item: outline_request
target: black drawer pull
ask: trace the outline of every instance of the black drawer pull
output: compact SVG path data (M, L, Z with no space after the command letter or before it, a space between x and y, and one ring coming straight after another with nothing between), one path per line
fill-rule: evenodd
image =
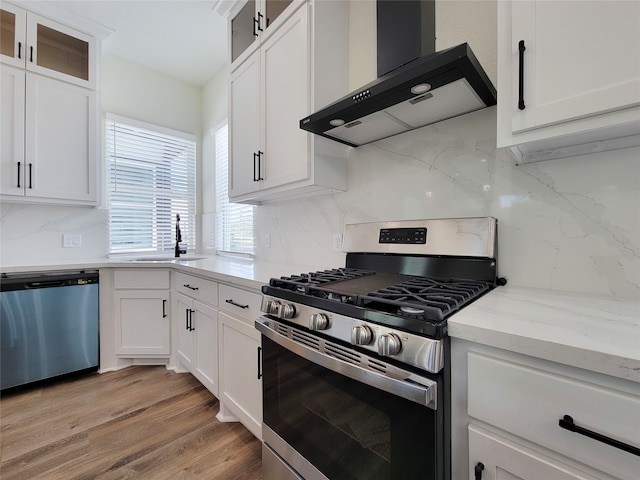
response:
M232 305L236 306L240 308L245 309L249 308L249 305L242 305L235 302L231 299L226 299L225 302Z
M194 291L196 291L200 289L197 287L193 287L188 284L183 284L183 287L190 289Z
M474 468L474 470L475 480L482 480L482 473L485 467L483 463L479 462L478 462Z
M20 59L22 58L22 43L20 42L18 42L18 53L17 58Z
M640 457L640 448L635 447L633 446L598 433L576 425L572 417L568 415L564 415L562 419L559 420L559 426L564 429L580 434L609 445Z
M258 367L257 378L259 381L262 377L262 365L261 361L262 353L262 347L258 345L257 350L257 355Z
M165 299L162 300L163 304L162 311L163 312L162 317L165 318L167 317L166 308L167 300Z
M518 107L521 111L525 109L524 96L524 53L526 49L524 40L520 40L519 43L519 98Z
M21 162L17 162L18 171L17 182L17 187L19 188L21 187L20 183L21 177Z

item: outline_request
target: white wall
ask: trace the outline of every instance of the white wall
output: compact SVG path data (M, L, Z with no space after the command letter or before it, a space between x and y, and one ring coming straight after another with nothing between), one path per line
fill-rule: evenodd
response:
M72 261L106 256L108 251L108 219L106 210L102 208L45 206L9 204L3 202L0 208L1 221L0 238L0 264L5 265L14 265ZM196 135L200 140L202 130L201 89L164 75L115 56L105 56L102 61L102 111L114 113ZM82 234L82 248L62 248L62 234ZM198 150L198 159L202 156Z

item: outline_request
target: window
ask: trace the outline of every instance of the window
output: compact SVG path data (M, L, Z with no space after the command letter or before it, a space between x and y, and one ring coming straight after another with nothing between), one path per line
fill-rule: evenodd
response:
M107 202L109 210L109 253L157 252L173 252L176 239L176 216L180 214L181 247L193 250L196 246L195 211L196 206L195 173L196 140L195 136L108 114L106 124Z
M215 236L216 250L220 252L226 252L248 254L254 254L254 237L253 224L254 206L248 205L229 203L228 192L228 126L226 123L215 130L214 135L215 148L216 204Z

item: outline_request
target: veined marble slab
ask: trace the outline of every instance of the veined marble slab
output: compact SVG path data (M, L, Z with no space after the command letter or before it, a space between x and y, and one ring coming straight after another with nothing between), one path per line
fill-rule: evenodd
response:
M585 369L635 381L640 383L640 302L616 300L609 297L576 294L547 290L504 286L495 289L451 317L448 322L450 336Z

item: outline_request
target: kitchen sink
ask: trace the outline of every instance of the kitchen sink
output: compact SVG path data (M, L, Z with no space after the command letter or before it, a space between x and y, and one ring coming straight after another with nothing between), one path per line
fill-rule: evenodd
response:
M202 256L190 255L181 255L180 257L170 256L155 255L151 256L137 257L132 259L132 261L141 262L158 262L181 261L189 261L205 259L206 257Z

